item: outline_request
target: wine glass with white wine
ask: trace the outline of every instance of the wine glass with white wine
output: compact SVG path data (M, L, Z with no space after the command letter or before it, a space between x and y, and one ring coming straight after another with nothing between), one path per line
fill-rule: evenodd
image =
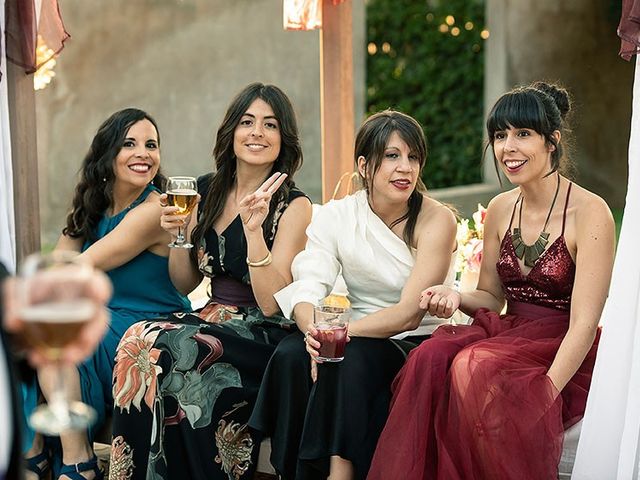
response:
M46 435L55 436L65 431L86 429L96 421L96 413L93 408L77 400L69 401L64 372L68 368L77 368L61 361L64 349L76 340L86 323L93 319L101 306L90 296L93 267L75 252L55 251L49 254L34 254L28 257L22 266L17 287L17 314L24 323L24 333L28 345L41 353L51 361L51 366L45 369L53 373L53 388L47 403L37 407L28 419L33 429Z
M167 205L177 207L180 209L174 213L177 215L188 215L192 211L196 204L197 196L197 180L193 177L184 177L179 176L175 177L169 177L166 190L167 198ZM176 239L167 246L174 248L192 248L193 244L186 242L182 227L178 227L178 233Z

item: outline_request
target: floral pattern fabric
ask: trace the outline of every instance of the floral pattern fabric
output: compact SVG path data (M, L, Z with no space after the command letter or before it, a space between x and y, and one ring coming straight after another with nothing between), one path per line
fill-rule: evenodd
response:
M276 345L296 328L291 321L279 316L265 317L257 305L251 287L247 263L246 240L239 216L222 232L208 231L198 246L198 267L203 274L212 278L211 302L198 314L174 314L165 319L144 321L130 327L123 337L117 352L113 387L114 403L112 459L119 466L111 477L115 480L152 480L186 478L197 480L232 480L251 479L255 470L261 437L247 426L264 372ZM288 199L277 206L277 212L265 235L266 246L271 247L276 235L278 219L289 203L304 193L292 187ZM212 175L206 175L197 181L204 205Z
M268 323L262 315L257 317L251 313L258 309L239 309L237 314L243 318L232 318L221 323L206 323L194 314L175 314L164 320L141 321L128 329L119 346L116 357L113 392L115 404L110 479L115 480L189 478L237 480L253 478L261 437L247 426L264 370L277 343L291 332L276 322Z

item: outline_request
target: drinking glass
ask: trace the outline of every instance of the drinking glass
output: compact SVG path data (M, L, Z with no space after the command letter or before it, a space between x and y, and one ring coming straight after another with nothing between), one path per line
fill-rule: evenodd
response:
M92 319L100 307L89 295L92 278L92 266L74 252L56 251L49 254L34 254L28 257L22 266L17 287L17 314L24 323L25 340L30 347L37 350L53 362L39 373L44 375L50 372L53 376L53 389L47 403L37 407L29 418L29 422L33 429L46 435L55 436L65 431L86 429L96 421L96 413L94 409L79 401L69 401L63 373L66 368L75 368L75 366L64 365L61 359L64 349L76 339L85 323Z
M319 354L318 359L325 362L338 362L343 360L347 338L348 324L350 317L350 309L322 306L314 306L314 326L318 332L316 339L320 342Z
M197 194L197 180L193 177L184 177L178 176L176 177L169 177L167 184L167 204L179 208L174 215L188 215L192 211L196 204ZM176 240L167 245L173 248L193 248L192 244L186 242L182 228L178 226L178 232Z

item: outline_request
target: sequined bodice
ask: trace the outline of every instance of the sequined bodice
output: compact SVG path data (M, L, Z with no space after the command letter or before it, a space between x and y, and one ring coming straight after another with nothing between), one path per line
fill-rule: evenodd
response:
M571 297L575 274L575 264L568 250L563 236L558 237L538 260L527 275L523 274L514 250L510 229L505 235L501 243L500 254L496 267L508 302L516 301L568 311L570 307Z
M575 276L575 264L568 250L564 236L566 213L571 187L569 183L563 214L562 233L551 244L539 258L527 275L523 275L512 241L511 225L514 217L513 213L506 233L501 243L499 257L496 267L507 302L522 302L566 311L570 309L571 297Z

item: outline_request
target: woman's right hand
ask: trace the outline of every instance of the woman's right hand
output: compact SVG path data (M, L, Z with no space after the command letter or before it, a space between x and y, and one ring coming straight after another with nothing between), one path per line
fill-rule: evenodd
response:
M419 308L426 310L431 315L441 318L448 318L452 316L455 311L459 308L461 301L461 297L459 292L451 288L444 285L437 285L428 288L421 293Z
M162 211L160 219L160 225L165 231L171 235L172 239L178 238L178 228L183 228L183 231L186 231L191 221L192 215L195 210L195 207L189 214L181 215L175 214L180 209L177 207L167 205L167 194L163 193L160 197L160 203L162 207ZM200 196L198 193L197 197L196 204L200 202Z

